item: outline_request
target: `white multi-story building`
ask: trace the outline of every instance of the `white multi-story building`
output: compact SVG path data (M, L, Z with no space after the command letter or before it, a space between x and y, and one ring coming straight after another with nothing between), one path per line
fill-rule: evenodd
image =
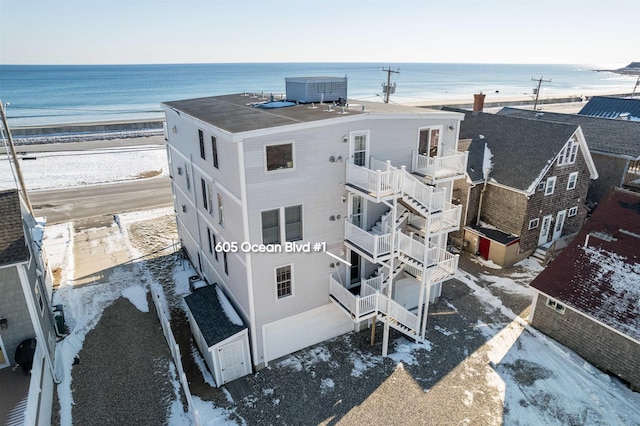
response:
M418 341L424 340L428 303L440 295L442 282L455 276L458 257L447 252L447 232L459 229L461 206L451 205L452 181L463 177L466 167L466 153L457 153L458 130L463 114L375 103L336 105L276 101L243 94L165 102L169 162L179 234L183 245L201 275L211 283L218 283L249 329L252 363L259 368L279 357L370 323L373 319L385 323L384 354L390 326ZM308 79L308 90L326 90L322 79Z

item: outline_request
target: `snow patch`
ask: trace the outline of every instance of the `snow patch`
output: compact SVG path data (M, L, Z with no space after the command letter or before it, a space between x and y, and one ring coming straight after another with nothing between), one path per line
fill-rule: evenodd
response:
M147 290L140 286L132 286L127 288L122 291L122 296L128 299L136 308L142 312L149 312L149 307L147 297Z

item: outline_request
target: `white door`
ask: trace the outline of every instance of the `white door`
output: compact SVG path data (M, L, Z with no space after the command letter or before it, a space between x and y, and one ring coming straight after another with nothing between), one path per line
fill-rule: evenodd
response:
M538 246L541 246L547 243L549 234L552 217L552 215L548 215L543 218L538 242Z
M350 133L350 157L351 163L355 164L359 166L368 167L368 147L369 131L364 131L362 132L354 132Z
M350 194L351 201L349 205L349 213L350 223L360 228L364 228L364 210L363 201L362 197L354 194Z
M556 217L556 221L552 238L552 240L555 240L561 237L564 223L566 216L566 210L565 210L558 212Z
M247 374L247 366L245 363L245 357L243 344L243 340L237 340L235 341L220 347L218 350L218 358L222 376L222 384L226 383L243 376Z

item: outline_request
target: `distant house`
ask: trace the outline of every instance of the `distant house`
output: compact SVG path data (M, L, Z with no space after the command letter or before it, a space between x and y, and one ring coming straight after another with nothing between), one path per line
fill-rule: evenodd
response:
M391 327L420 342L424 339L429 302L439 297L443 281L456 275L458 256L447 252L448 233L459 226L461 207L450 204L453 181L464 176L467 155L457 151L460 113L364 102L314 104L313 99L326 100L330 95L341 98L347 93L339 81L328 78L288 78L286 102L268 97L238 94L165 102L169 163L179 236L182 244L202 278L218 284L239 315L248 331L252 365L259 369L278 358L308 346L365 326L375 319L383 323L386 337ZM202 337L201 351L208 352L220 339ZM229 362L241 369L242 352L229 353L237 358ZM196 315L194 329L206 327L206 318Z
M640 390L640 194L615 188L602 202L570 245L537 276L530 285L537 290L529 320L533 326L575 351L591 363L603 370L618 376L636 390Z
M640 122L611 119L581 115L541 112L512 108L502 108L497 115L556 122L580 126L584 135L592 155L594 163L598 171L599 178L591 183L587 196L590 203L596 204L609 193L612 188L619 187L639 191L640 187Z
M14 364L14 354L21 343L30 339L35 339L36 343L31 370L31 381L28 400L25 412L25 424L50 424L54 377L53 363L57 333L51 305L52 278L42 246L43 225L37 223L21 202L21 198L16 190L0 191L0 295L0 369L9 367ZM9 388L2 384L2 391Z
M633 121L640 121L640 99L599 96L593 96L577 114L586 116Z
M460 149L468 149L467 179L455 182L453 199L464 205L463 229L452 236L468 250L501 266L508 266L529 256L539 247L546 248L553 242L578 231L587 213L584 203L590 180L598 177L596 170L580 126L466 111L460 134Z

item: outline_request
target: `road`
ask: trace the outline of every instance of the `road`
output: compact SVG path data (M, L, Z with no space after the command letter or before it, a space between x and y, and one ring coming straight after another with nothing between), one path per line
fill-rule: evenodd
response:
M29 193L36 216L43 216L47 218L47 224L54 224L77 220L103 217L126 212L171 206L173 202L170 185L170 179L166 177L155 178L103 185L80 187L56 190L34 191Z

